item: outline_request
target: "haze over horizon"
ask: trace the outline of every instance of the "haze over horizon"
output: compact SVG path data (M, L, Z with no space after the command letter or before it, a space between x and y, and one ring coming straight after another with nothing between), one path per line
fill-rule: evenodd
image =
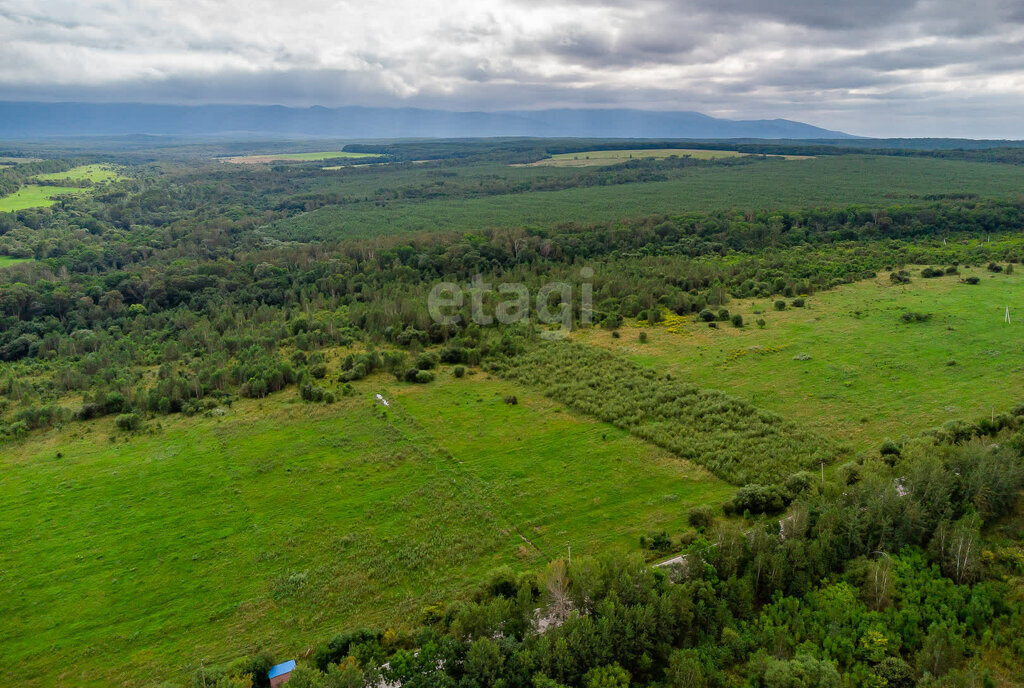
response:
M810 0L640 0L636 2L588 0L528 0L366 3L305 0L285 5L263 1L204 2L63 0L42 5L28 0L4 0L0 5L0 101L135 102L169 104L258 104L432 108L459 112L575 108L631 108L661 111L694 111L729 119L788 119L866 136L909 137L1024 138L1019 112L1024 98L1024 6L1010 0L981 0L968 11L950 0L874 0L828 8Z

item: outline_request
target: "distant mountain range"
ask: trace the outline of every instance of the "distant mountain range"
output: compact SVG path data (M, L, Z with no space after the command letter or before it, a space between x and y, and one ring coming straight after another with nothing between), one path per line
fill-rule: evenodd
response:
M363 139L428 137L433 138L511 136L717 139L729 138L784 139L836 139L856 137L791 120L727 120L687 111L664 112L627 109L555 109L531 111L461 112L407 108L325 107L296 108L279 106L219 105L186 106L143 104L0 102L0 139L26 139L60 136L97 136L145 134L175 136L236 135L266 137L316 137Z

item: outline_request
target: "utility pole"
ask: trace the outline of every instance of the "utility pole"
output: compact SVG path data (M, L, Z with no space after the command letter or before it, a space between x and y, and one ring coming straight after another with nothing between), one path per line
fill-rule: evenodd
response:
M570 566L571 564L571 543L567 543L568 553L568 562Z
M821 461L821 482L823 488L824 486L824 461Z

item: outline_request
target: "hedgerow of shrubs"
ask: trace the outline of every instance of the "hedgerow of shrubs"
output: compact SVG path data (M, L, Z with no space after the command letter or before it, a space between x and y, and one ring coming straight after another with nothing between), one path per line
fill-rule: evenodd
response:
M834 454L833 446L824 438L814 436L777 416L716 391L703 390L680 381L668 380L653 371L639 367L602 350L566 341L537 341L523 354L498 361L492 367L503 377L540 389L546 395L581 411L613 424L707 468L725 480L740 485L757 480L781 480L797 470L816 466L820 460L830 460Z

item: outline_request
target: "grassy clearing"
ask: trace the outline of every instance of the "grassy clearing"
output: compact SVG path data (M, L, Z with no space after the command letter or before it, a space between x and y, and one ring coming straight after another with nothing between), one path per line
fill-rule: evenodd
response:
M99 183L117 180L123 178L113 166L102 164L91 164L75 167L67 171L35 175L34 179L47 181L76 180L87 180L95 183Z
M339 151L328 151L324 152L314 152L236 156L220 159L227 162L247 164L268 163L278 161L312 161L329 159L348 158L354 159L372 157L380 157L374 154Z
M691 149L667 149L639 149L590 151L575 153L558 154L531 164L529 166L580 167L600 166L615 164L630 160L647 158L662 159L671 156L689 157L706 160L729 157L740 157L746 154L735 151L725 150ZM788 159L808 159L812 156L770 156Z
M960 283L955 276L925 279L915 276L908 286L892 286L887 275L806 298L806 307L774 311L773 300L733 301L726 305L731 313L742 313L746 324L741 330L721 322L717 330L692 320L651 328L622 328L620 340L601 330L580 331L576 336L580 341L609 348L635 362L670 372L699 386L718 389L784 416L822 435L835 437L857 450L875 449L884 439L912 435L956 417L971 420L1006 409L1021 400L1018 391L1024 379L1024 280L1019 273L994 275L981 268L961 269L963 276L976 275L982 280L975 286ZM910 311L933 316L925 322L904 323L900 317ZM1002 322L1008 304L1013 324ZM648 332L649 343L640 344L639 332ZM767 325L761 330L753 322L761 316Z
M35 207L47 207L56 203L57 196L72 194L81 194L89 191L89 187L68 187L28 184L13 194L0 198L0 212L10 212ZM61 172L36 175L34 178L41 181L86 180L99 184L115 181L124 178L116 169L109 165L93 164L80 166Z
M238 402L224 417L160 419L164 428L127 439L107 421L80 425L5 447L0 462L0 539L18 546L0 549L0 594L6 614L0 654L36 680L23 685L109 685L183 678L202 658L211 663L253 650L259 642L283 656L301 652L311 641L359 624L410 624L425 605L457 596L495 566L533 567L571 543L575 554L636 542L637 536L655 529L681 530L688 506L723 500L732 490L705 472L608 425L564 411L553 401L482 374L459 381L443 371L434 384L408 387L381 375L357 383L358 394L327 407L294 403L294 389L263 401ZM371 398L379 390L393 402L386 414ZM503 403L509 393L518 396L518 405Z
M14 265L31 261L31 259L10 257L11 256L4 256L0 255L0 269Z
M775 160L734 167L691 168L666 181L502 195L451 202L447 199L391 202L383 206L377 204L329 206L276 223L267 230L279 238L310 240L397 234L420 231L472 231L488 227L550 226L564 222L590 223L662 213L710 212L737 208L745 210L821 206L910 204L923 202L920 197L928 194L975 193L984 198L1018 198L1024 185L1024 167L934 159L860 156L823 156L795 164ZM517 168L539 172L539 168Z
M36 185L26 185L13 194L0 198L0 212L10 212L35 207L48 207L55 203L58 196L70 194L78 194L86 192L88 188L76 187L42 186Z

